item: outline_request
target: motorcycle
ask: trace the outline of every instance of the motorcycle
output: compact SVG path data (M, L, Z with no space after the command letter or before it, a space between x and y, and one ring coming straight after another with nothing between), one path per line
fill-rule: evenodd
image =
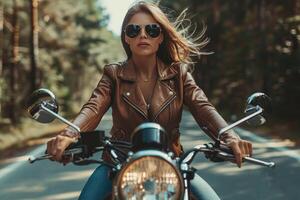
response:
M71 157L72 162L76 165L85 165L95 163L109 166L111 169L111 177L113 180L112 199L118 199L122 200L129 199L171 199L175 200L180 199L187 200L191 199L190 194L190 181L194 177L196 169L191 166L192 161L199 152L204 153L205 157L214 162L230 161L233 162L235 158L231 149L221 143L219 138L227 131L245 122L258 125L262 124L266 121L262 113L270 104L270 98L266 95L262 93L255 93L247 99L246 116L232 124L220 130L217 138L211 143L198 145L187 151L179 157L174 156L172 152L168 150L168 140L166 132L159 124L148 122L139 125L133 132L131 142L113 140L105 135L104 131L80 132L80 128L70 122L58 114L58 105L54 94L50 91L46 89L38 89L30 96L27 106L27 110L30 116L37 121L43 123L49 123L56 119L58 119L80 133L80 137L76 143L70 145L65 151L63 156ZM247 162L272 168L276 166L274 162L268 162L250 157L244 157L242 162ZM108 152L111 162L107 162L103 160L95 160L89 158L95 153L100 151ZM29 162L33 163L40 160L51 159L52 155L46 154L37 157L29 156ZM204 131L208 129L202 127Z

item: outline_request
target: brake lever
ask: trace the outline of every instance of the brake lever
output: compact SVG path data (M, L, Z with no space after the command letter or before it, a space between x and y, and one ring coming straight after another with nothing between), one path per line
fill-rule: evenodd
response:
M273 162L268 162L261 160L246 156L247 157L243 157L242 161L244 162L248 162L259 165L268 167L273 168L277 165ZM235 157L234 155L223 151L219 151L216 155L216 157L221 158L219 159L223 159L225 160L234 162L235 161Z
M67 150L66 150L64 154L62 155L64 156L71 157L72 161L74 157L74 155L79 154L81 154L83 152L82 148L75 148ZM33 156L29 156L28 160L31 164L37 161L48 159L54 158L53 157L53 156L49 154L45 153L44 155L38 156L37 157Z
M205 145L207 145L207 147L211 148L211 151L204 152L207 158L214 162L230 161L233 162L235 161L235 157L233 152L231 148L227 146L220 143L214 144L210 143ZM268 162L250 157L249 156L245 156L242 161L245 162L247 162L255 164L272 168L276 166L277 165L273 162Z

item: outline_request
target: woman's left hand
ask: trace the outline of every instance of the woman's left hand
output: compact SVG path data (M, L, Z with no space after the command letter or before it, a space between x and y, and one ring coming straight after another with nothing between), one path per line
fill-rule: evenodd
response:
M247 157L252 156L252 143L248 142L250 141L243 140L239 138L228 138L225 143L227 146L231 148L233 152L235 157L235 161L239 168L243 165L242 164L243 157Z

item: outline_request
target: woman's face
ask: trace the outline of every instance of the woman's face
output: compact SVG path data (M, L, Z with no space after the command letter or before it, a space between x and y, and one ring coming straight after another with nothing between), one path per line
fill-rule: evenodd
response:
M134 15L133 16L130 20L125 29L126 30L130 33L132 33L129 37L126 33L127 31L125 31L125 37L125 41L129 46L133 55L142 56L146 56L155 55L158 50L160 43L162 43L163 39L163 35L159 26L159 25L151 15L143 12L139 12Z

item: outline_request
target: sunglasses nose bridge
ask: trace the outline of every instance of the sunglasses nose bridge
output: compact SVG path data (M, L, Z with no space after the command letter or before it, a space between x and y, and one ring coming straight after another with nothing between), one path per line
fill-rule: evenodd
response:
M140 32L140 37L147 38L148 36L146 32L146 31L145 27L141 27Z

